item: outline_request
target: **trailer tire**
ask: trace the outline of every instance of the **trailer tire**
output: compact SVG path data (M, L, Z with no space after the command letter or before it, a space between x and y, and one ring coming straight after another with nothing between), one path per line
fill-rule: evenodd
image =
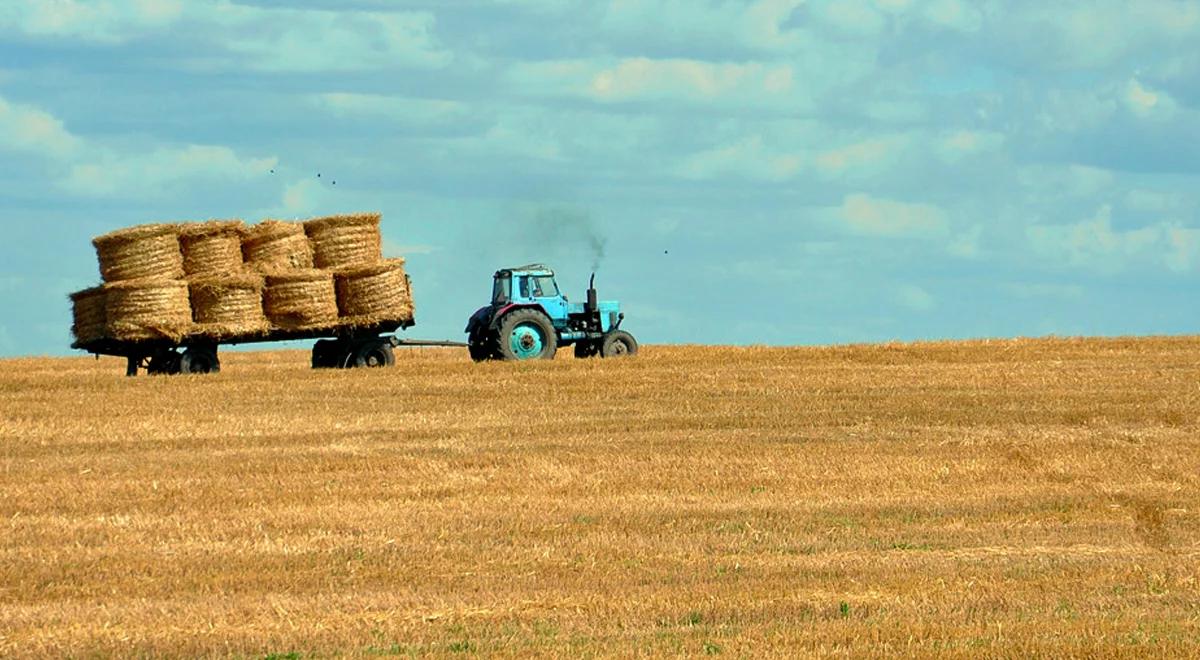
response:
M500 357L505 360L553 359L557 349L557 335L549 318L542 311L526 308L512 311L505 315L501 321L496 343Z
M325 339L327 340L319 340L313 345L311 360L311 365L313 369L323 369L338 368L345 360L344 348L341 342Z
M388 340L376 339L363 342L357 346L351 355L347 363L348 367L379 367L392 366L396 363L392 345Z
M179 359L178 368L178 373L185 374L195 374L218 373L221 369L216 347L200 346L192 346L185 350Z
M602 357L619 357L636 355L638 350L638 344L631 334L622 330L617 330L607 334L602 341L600 352Z
M152 375L176 375L181 373L181 355L173 349L163 349L157 351L149 357L146 367L147 374Z

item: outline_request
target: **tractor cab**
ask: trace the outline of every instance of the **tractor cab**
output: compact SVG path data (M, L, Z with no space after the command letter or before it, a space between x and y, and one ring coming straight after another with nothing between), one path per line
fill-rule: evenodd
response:
M498 270L494 275L492 307L503 307L511 305L535 305L541 307L556 328L565 327L568 311L568 302L566 296L561 293L557 285L553 271L540 263Z
M570 303L556 283L554 272L544 264L528 264L523 266L500 269L494 273L491 303L473 313L467 324L468 344L472 357L477 360L494 359L551 359L558 347L574 345L577 357L621 355L636 353L637 347L633 337L619 328L623 315L617 301L598 301L594 285L594 274L584 303Z

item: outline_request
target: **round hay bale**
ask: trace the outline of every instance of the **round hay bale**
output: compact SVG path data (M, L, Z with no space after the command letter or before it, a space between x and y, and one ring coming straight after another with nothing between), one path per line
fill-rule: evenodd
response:
M372 325L386 321L412 320L413 306L403 259L389 259L374 264L339 271L336 275L338 305L342 323L348 325Z
M377 263L382 259L382 243L379 226L381 218L379 212L330 216L308 220L304 224L305 231L313 247L314 265L319 268L338 270Z
M276 327L293 330L326 327L337 325L338 313L333 274L327 271L312 269L306 269L267 274L263 298L265 313L270 323Z
M160 223L135 226L119 230L94 238L93 243L97 252L101 276L106 283L148 278L176 279L184 276L183 261L178 232L178 225Z
M184 272L190 278L209 278L237 273L243 269L244 261L242 249L242 236L245 230L245 224L239 220L216 220L182 225L180 229L180 243L182 250Z
M188 286L186 282L179 280L165 280L154 278L106 283L106 332L109 337L120 340L165 339L178 340L190 331L192 323Z
M193 332L217 339L265 334L270 328L263 309L263 297L264 281L262 276L243 274L216 278L192 280L189 286L193 320L195 324Z
M257 271L268 274L276 271L298 269L311 269L313 265L312 247L306 235L302 224L272 220L266 220L248 228L243 238L242 247L245 262Z
M73 305L73 324L71 330L77 343L82 344L105 338L106 326L106 293L104 287L98 286L69 294Z

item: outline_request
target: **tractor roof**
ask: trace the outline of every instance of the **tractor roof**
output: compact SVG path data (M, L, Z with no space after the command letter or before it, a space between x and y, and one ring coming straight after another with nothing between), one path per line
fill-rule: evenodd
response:
M525 265L501 269L497 274L506 272L513 273L544 275L554 275L553 271L547 266L543 264L527 264Z

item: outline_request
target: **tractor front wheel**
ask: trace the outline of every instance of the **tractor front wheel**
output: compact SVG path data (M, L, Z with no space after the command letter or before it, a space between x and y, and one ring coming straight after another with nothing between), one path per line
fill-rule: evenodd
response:
M601 356L606 358L637 355L638 345L632 334L622 330L617 330L607 334L603 340L600 349Z
M519 309L505 315L500 325L497 344L501 358L507 360L553 359L557 348L557 337L553 326L544 313L533 309Z

